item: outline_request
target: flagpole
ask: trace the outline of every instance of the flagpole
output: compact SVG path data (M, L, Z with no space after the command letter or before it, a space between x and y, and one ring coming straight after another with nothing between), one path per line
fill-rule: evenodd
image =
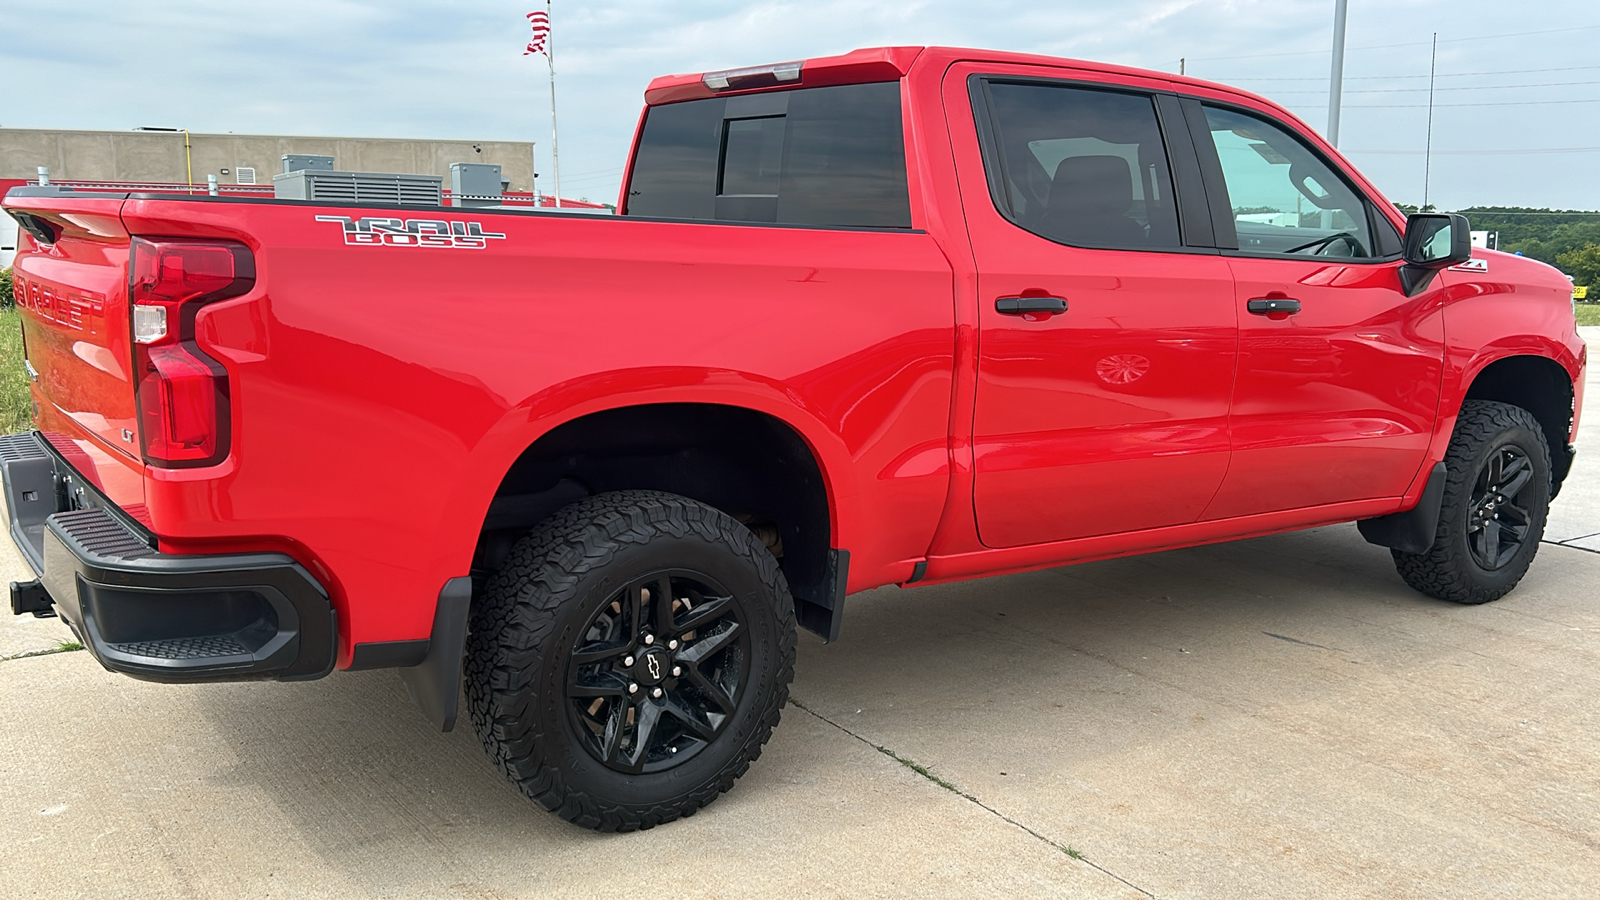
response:
M552 132L552 152L553 158L556 208L561 208L561 193L559 171L559 152L557 130L555 79L553 56L553 0L547 0L547 16L551 27L546 37L545 52L549 66Z

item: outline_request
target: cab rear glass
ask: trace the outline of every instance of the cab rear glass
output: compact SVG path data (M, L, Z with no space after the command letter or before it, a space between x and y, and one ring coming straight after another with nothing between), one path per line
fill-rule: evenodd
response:
M886 82L800 89L680 102L650 108L643 126L624 209L627 215L716 221L846 227L910 228L910 218L899 82Z

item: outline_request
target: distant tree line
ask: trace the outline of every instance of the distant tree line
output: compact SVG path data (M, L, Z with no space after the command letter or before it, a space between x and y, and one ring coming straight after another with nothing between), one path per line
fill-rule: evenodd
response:
M1499 249L1524 255L1555 266L1572 277L1577 285L1600 286L1600 212L1488 206L1466 208L1453 211L1468 217L1473 230L1499 232ZM1416 212L1418 207L1396 204L1407 215Z

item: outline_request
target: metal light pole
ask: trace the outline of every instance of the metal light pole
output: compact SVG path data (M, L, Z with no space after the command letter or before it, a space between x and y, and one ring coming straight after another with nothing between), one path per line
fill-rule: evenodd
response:
M1426 143L1425 148L1425 176L1423 204L1419 209L1419 213L1427 210L1431 177L1431 131L1434 106L1434 98L1437 51L1437 33L1435 32L1432 39L1432 49L1430 65L1430 77Z
M1342 91L1342 83L1344 59L1347 9L1347 0L1336 0L1330 81L1327 138L1331 145L1338 147Z

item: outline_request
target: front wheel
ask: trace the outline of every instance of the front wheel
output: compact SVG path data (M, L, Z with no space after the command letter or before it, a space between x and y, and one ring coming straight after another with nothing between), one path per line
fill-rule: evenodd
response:
M691 814L727 790L757 756L779 718L793 672L795 641L793 602L776 561L754 533L724 513L681 496L649 491L624 491L593 496L560 511L520 541L474 607L466 663L468 705L474 727L493 760L525 794L572 822L606 832L642 829Z
M1466 604L1480 604L1501 598L1518 584L1533 560L1544 531L1551 494L1551 470L1548 443L1536 419L1525 409L1500 402L1469 400L1464 402L1446 457L1446 485L1433 547L1421 554L1391 551L1400 575L1412 588L1436 598Z

